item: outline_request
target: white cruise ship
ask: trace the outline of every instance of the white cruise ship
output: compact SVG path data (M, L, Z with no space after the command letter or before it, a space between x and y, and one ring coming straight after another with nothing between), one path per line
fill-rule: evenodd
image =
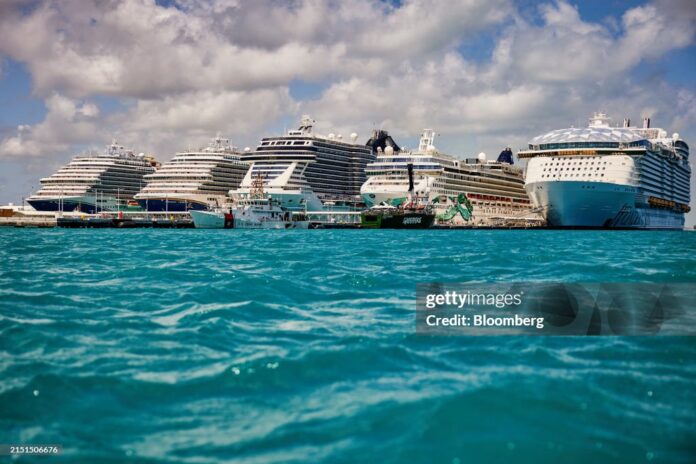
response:
M497 161L488 161L482 153L478 158L461 160L439 152L433 145L435 133L431 128L423 131L417 151L400 150L391 144L379 148L375 162L368 165L366 171L368 178L361 188L361 193L368 207L383 204L397 205L407 201L409 188L408 165L413 164L414 184L414 194L435 204L438 215L438 223L445 224L487 226L503 225L512 222L527 222L537 224L542 219L532 211L529 199L524 189L523 169L512 165L511 151L505 150ZM469 203L468 213L458 206L459 202Z
M145 176L146 185L135 197L141 207L147 211L170 212L184 212L190 210L203 210L224 203L227 192L238 187L250 166L239 158L241 154L236 148L231 146L229 140L218 136L211 141L208 147L177 153L170 161L166 162L155 173Z
M264 190L268 196L280 202L283 208L296 211L300 210L321 211L328 205L338 206L355 204L360 201L360 187L365 179L365 166L375 158L371 148L357 143L357 134L352 133L348 142L340 135L330 134L326 136L315 134L312 129L314 121L307 116L303 116L298 130L289 130L285 136L267 137L262 139L256 150L242 155L242 160L251 163L251 167L242 181L239 188L230 191L231 197L239 199L248 198L256 179L262 178Z
M104 154L89 154L77 156L51 176L41 179L42 188L26 200L37 211L55 211L68 212L79 211L90 214L102 211L115 211L126 206L127 204L140 189L145 175L155 172L157 164L152 156L136 155L114 141L106 150Z
M604 113L595 113L588 127L555 130L531 139L528 150L519 151L519 159L528 159L525 186L535 206L541 209L550 226L569 227L658 229L682 229L684 224L684 214L690 210L690 167L688 161L688 145L675 133L670 138L665 130L650 127L650 120L646 117L641 128L630 126L630 120L625 119L622 127L611 127L609 118Z

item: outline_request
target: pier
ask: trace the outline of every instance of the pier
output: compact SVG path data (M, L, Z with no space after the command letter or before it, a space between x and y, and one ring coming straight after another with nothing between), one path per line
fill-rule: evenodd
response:
M56 227L57 223L55 217L45 216L17 216L15 217L0 217L0 227L38 228L49 228Z
M194 224L190 219L182 218L172 219L150 218L134 218L92 217L60 217L56 219L56 226L66 228L174 228L178 229L187 228L194 228Z
M88 214L77 212L46 212L10 205L6 207L0 207L0 227L37 228L50 228L54 227L75 228L193 228L194 225L189 214L185 212L159 212L129 211L102 212L98 214Z

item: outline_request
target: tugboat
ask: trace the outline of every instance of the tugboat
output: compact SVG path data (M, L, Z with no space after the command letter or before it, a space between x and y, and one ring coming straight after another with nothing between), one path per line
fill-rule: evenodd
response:
M424 202L419 202L418 197L414 194L413 163L407 165L408 173L409 187L407 203L396 206L384 204L378 205L366 211L361 214L361 228L384 229L424 229L432 227L435 221L436 216L431 205Z

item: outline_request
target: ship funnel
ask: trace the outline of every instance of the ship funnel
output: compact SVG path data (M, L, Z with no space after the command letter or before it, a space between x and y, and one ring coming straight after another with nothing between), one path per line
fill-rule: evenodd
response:
M497 162L501 163L514 164L512 151L510 147L506 147L499 155L497 159ZM481 162L485 162L485 156L484 154L484 160Z
M644 117L643 120L643 128L646 129L650 128L650 123L651 121L649 117Z
M624 118L623 123L623 127L626 128L630 127L631 120L629 119L631 118Z
M408 189L409 194L412 194L414 190L413 166L413 163L408 163L407 168L408 172L409 186L409 191Z

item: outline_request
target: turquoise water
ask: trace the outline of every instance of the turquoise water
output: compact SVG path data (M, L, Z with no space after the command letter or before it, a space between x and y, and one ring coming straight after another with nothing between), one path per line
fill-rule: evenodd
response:
M696 455L696 339L671 337L425 337L414 334L415 283L431 281L557 281L696 282L696 232L511 231L359 231L35 230L3 229L0 238L0 443L63 444L61 457L21 459L17 462L339 463L600 462L693 462Z

